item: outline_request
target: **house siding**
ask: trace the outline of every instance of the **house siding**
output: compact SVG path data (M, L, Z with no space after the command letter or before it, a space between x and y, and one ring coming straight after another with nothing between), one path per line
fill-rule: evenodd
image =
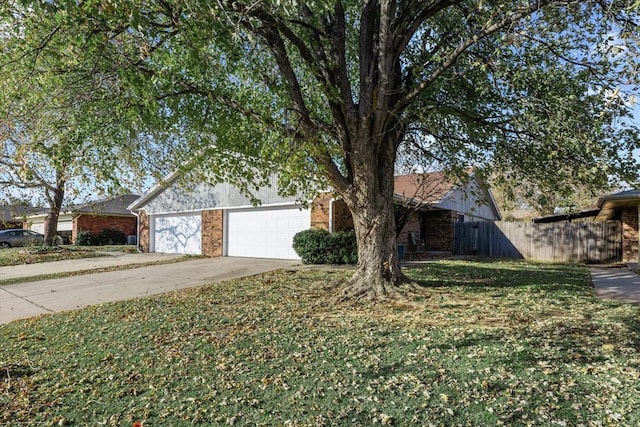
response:
M76 240L77 236L80 231L88 231L93 235L99 234L106 229L113 229L121 231L127 236L136 234L137 221L135 217L106 216L102 215L80 215L73 218L72 241Z
M630 207L628 208L624 208L621 213L622 231L622 244L623 262L637 262L638 258L638 243L639 239L638 226L638 207Z
M170 184L158 195L144 205L144 209L150 214L168 214L173 213L196 212L207 210L253 206L252 200L243 194L239 188L229 183L210 184L202 183L184 183L188 175ZM302 195L283 197L279 195L277 182L277 178L275 175L270 178L267 186L257 189L253 195L263 206L283 204L293 204L302 199Z
M224 214L223 210L207 210L202 212L202 254L209 257L223 257L223 240L224 232L223 223Z
M453 190L442 199L438 204L438 208L444 209L465 214L465 221L496 221L500 219L497 211L491 207L488 201L490 199L489 192L481 189L476 182L472 181L459 188Z

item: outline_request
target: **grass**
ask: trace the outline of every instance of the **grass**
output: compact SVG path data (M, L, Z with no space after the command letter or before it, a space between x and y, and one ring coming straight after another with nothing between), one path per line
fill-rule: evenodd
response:
M104 252L136 252L136 246L122 246L79 247L75 246L51 247L36 247L14 248L4 249L0 250L0 266L8 266L38 263L74 259L87 258L105 256Z
M17 277L4 279L0 279L0 285L2 286L55 279L92 274L133 269L157 265L162 265L198 259L205 257L199 256L184 255L179 257L171 258L165 260L161 260L128 264L117 265L105 267L93 268L81 270L69 271L36 275Z
M415 299L407 303L345 304L331 298L349 273L305 270L276 272L155 297L98 306L0 326L0 424L42 423L53 425L131 425L138 420L147 425L471 425L640 425L640 306L599 301L595 296L585 267L574 265L537 264L524 262L439 261L407 271L422 287Z

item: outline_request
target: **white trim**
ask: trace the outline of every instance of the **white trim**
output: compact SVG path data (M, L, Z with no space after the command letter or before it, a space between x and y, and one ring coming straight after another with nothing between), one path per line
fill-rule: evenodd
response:
M303 203L294 201L289 201L291 202L287 202L268 204L264 204L255 206L251 205L235 206L219 206L208 208L202 208L186 210L155 212L151 215L160 216L177 215L207 211L222 210L254 209L271 208L283 207L290 206L294 206L298 205L303 206ZM308 200L307 204L311 204L312 202Z
M180 176L180 170L178 169L167 175L153 186L144 194L126 208L131 211L135 210L140 209L150 200L163 190L167 188L171 184Z
M222 256L227 258L228 254L228 226L229 222L228 217L228 209L223 209L223 222L222 226L223 232L222 240L223 238L222 247Z
M334 231L334 217L333 219L334 210L333 205L336 200L334 199L336 198L331 198L329 202L329 218L328 231L331 233L335 232Z
M155 215L148 215L149 229L149 247L148 249L150 253L155 253Z

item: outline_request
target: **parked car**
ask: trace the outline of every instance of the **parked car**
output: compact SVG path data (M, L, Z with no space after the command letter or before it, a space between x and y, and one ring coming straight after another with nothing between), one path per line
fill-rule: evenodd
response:
M25 246L42 245L44 241L44 236L41 234L30 230L18 229L0 230L0 248L20 247Z

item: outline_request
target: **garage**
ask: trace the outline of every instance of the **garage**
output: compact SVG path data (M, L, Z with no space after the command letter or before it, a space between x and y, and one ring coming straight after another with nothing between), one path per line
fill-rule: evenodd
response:
M185 214L180 215L154 216L152 224L152 252L193 255L200 255L202 251L201 247L202 239L202 219L200 214Z
M303 209L298 205L282 207L235 210L228 210L225 215L226 233L226 256L286 259L300 259L292 247L293 236L297 233L310 228L310 209Z

